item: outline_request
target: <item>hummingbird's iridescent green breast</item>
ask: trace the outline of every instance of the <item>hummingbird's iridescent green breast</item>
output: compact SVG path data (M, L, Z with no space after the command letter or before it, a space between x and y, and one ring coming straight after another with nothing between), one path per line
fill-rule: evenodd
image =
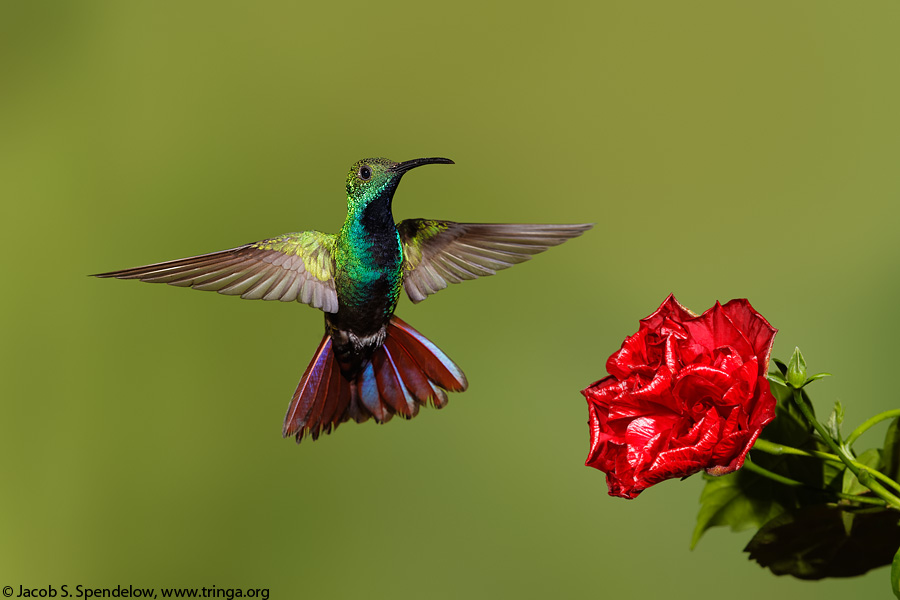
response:
M392 199L401 175L390 170L396 164L386 159L375 158L361 160L352 167L347 180L348 204L347 217L337 237L334 251L335 267L335 286L340 306L337 319L341 327L350 329L359 334L368 334L381 328L393 314L402 288L403 250L391 210Z
M342 228L335 245L335 287L341 307L350 310L383 315L387 319L396 307L402 286L402 274L403 254L399 236L394 225L390 224L393 231L374 231L367 228L358 221L348 222Z

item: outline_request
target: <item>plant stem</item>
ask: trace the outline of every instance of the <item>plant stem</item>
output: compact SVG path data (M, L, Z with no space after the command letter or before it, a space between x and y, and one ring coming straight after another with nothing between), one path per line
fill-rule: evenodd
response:
M793 399L794 403L807 420L815 429L824 442L857 478L863 484L893 507L900 510L900 498L890 492L868 475L874 475L873 470L866 469L867 475L860 477L860 465L854 461L852 456L833 439L813 414L809 403L802 396L802 391L798 389L793 389Z
M744 468L761 476L791 487L803 487L828 495L832 495L844 499L859 503L875 505L885 507L885 501L874 498L830 491L825 489L807 485L802 482L783 476L758 465L751 460L748 455L744 463Z
M863 434L863 433L876 424L881 421L892 418L900 417L900 409L894 409L877 414L864 422L852 432L847 438L845 442L846 446L852 446L853 442Z
M830 462L838 464L844 464L842 460L837 456L829 453L818 451L808 451L772 442L764 439L758 438L753 448L772 455L791 455L818 458ZM853 461L855 466L861 471L867 472L871 475L900 492L900 484L882 473L864 464Z
M793 487L803 487L806 485L799 481L783 476L758 465L751 460L750 460L749 456L745 458L744 467L750 471L779 483Z

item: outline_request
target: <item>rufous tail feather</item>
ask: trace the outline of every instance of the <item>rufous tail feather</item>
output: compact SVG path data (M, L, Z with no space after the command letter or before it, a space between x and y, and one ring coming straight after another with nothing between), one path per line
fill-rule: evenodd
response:
M446 392L464 391L468 385L464 373L450 358L420 333L394 315L387 327L387 334L384 342L352 382L342 375L332 350L332 339L325 335L299 383L286 414L283 430L283 437L295 436L298 443L306 436L316 439L323 433L330 433L340 424L351 419L360 422L373 418L380 423L388 422L395 414L407 419L417 416L420 407L429 404L442 409L448 402Z

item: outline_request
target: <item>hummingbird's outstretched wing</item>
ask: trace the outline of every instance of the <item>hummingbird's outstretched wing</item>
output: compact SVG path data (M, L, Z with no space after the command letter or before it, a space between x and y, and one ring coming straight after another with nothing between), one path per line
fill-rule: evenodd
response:
M494 274L498 271L529 259L534 255L579 235L592 228L594 224L481 224L419 219L408 219L397 225L404 251L404 287L411 300L416 303L453 283Z
M210 290L229 295L238 295L246 299L292 301L296 300L331 313L338 312L338 302L333 280L334 268L333 249L336 236L315 231L288 234L226 250L192 257L95 275L104 278L137 279L147 282L157 282L203 290Z

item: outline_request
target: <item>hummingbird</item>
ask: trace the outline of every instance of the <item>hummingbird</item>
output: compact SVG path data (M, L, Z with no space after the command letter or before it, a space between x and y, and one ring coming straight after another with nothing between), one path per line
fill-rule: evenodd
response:
M298 301L324 311L325 333L293 395L283 424L283 437L295 437L297 442L329 433L348 420L388 422L395 414L408 420L418 414L420 406L444 407L448 402L447 392L462 392L469 386L463 371L433 343L394 314L403 289L414 304L454 283L494 274L589 230L594 224L484 224L410 218L395 224L392 212L392 199L403 175L417 167L432 164L454 164L451 159L434 157L395 162L384 158L361 159L352 166L346 179L347 216L338 234L309 231L290 233L217 252L95 275L102 278L131 279L211 291L251 299Z

